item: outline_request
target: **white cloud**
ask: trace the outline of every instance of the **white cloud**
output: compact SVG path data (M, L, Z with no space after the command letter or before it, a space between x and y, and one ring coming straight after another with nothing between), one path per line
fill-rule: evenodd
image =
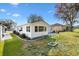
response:
M12 13L8 12L10 13L6 13L6 15L16 17L22 16L18 13Z
M0 9L0 12L6 12L6 10L4 9Z
M19 3L9 3L14 6L20 5L19 4Z
M14 6L12 7L16 7L20 4L18 3L10 3L10 5Z
M21 15L17 13L13 13L15 14L12 14L12 16L17 17Z

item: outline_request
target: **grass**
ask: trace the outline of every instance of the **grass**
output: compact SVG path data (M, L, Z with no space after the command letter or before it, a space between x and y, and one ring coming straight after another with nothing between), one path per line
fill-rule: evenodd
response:
M24 56L47 56L48 54L48 52L50 49L47 44L48 44L48 41L44 39L42 40L35 40L31 42L26 42L25 45L22 46L24 46L23 49L24 52L23 53Z
M41 39L31 40L22 40L15 35L16 34L12 34L10 35L14 38L6 40L4 42L0 42L0 49L1 47L0 51L0 55L9 56L78 56L79 54L79 29L75 29L77 30L74 30L74 32L62 32L58 34L51 36L45 37ZM56 42L59 44L55 47L48 46L49 41L50 42Z
M23 41L16 36L17 35L12 34L10 35L14 38L6 40L4 42L4 50L3 55L6 56L15 56L20 55L21 51L22 42L20 41Z
M74 30L74 32L64 32L60 33L55 36L54 37L58 43L58 46L55 48L52 47L49 52L48 55L53 56L53 55L56 56L54 55L59 56L75 56L79 55L79 29L75 29L77 30ZM52 37L53 37L53 36L52 35Z
M0 43L0 56L4 55L3 54L4 42L2 40Z
M73 30L77 33L79 33L79 29L77 29Z
M48 55L48 52L50 48L49 48L47 44L48 44L48 40L45 39L45 38L38 40L22 40L15 35L13 34L10 35L14 38L10 39L7 40L3 42L5 42L4 46L4 50L3 55L6 56L21 56L19 55L24 56L38 56L43 55L41 56L45 55Z

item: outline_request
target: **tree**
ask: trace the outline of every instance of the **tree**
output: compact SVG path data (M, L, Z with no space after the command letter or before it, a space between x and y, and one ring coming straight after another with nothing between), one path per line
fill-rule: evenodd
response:
M40 16L34 15L30 15L28 18L28 23L31 23L39 21L43 21L43 18Z
M1 24L7 27L7 30L12 30L16 25L16 24L13 20L7 19L2 19L0 20L0 24Z
M60 19L61 17L61 21L62 19L65 23L67 27L69 27L68 31L69 29L69 31L73 31L73 26L77 21L78 23L78 18L77 20L78 16L79 12L78 14L79 10L79 4L77 3L65 3L61 4L63 3L59 4L58 3L57 8L56 14Z

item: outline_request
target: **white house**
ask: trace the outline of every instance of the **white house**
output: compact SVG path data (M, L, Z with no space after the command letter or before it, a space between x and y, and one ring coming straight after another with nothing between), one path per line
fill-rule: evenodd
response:
M50 30L49 26L50 28L49 24L44 21L39 21L37 22L29 23L19 26L18 26L14 29L21 34L24 34L28 37L32 39L38 37L46 35L48 35L48 34Z
M4 25L0 25L0 39L1 41L4 35L5 31L5 29L6 27Z

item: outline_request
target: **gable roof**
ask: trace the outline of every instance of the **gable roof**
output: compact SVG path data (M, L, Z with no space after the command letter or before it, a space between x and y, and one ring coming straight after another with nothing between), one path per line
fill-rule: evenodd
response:
M50 25L52 26L64 26L64 25L57 23L55 24Z
M32 24L32 23L31 23L29 23L25 24L17 26L18 27L19 27L27 25ZM47 24L48 26L49 24L47 22L43 21L36 21L39 22L43 22ZM32 22L35 23L37 22Z

